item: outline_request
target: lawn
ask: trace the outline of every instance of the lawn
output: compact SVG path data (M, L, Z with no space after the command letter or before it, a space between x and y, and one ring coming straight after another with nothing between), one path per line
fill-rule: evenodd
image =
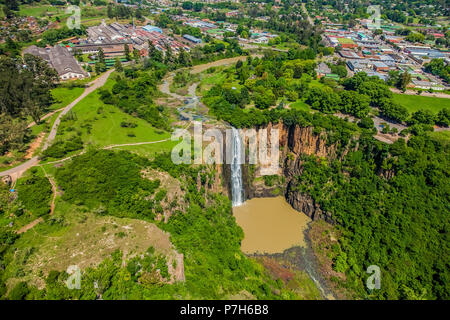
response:
M450 141L450 131L439 131L435 132L430 132L429 135L433 137L442 142L449 143Z
M298 100L294 102L289 105L291 109L298 110L309 111L311 110L310 106L305 103L302 99L298 99Z
M98 147L102 147L115 144L122 144L140 142L158 141L171 137L168 132L154 128L146 121L125 113L115 106L105 104L100 100L98 92L94 91L78 103L67 116L74 119L62 121L58 131L57 140L65 140L76 134L80 136L85 144L90 144ZM103 88L111 89L115 81L110 78ZM121 122L132 123L138 126L134 128L121 126ZM160 143L148 148L153 150L158 151ZM168 148L161 146L165 150Z
M424 110L429 110L434 113L438 113L441 109L446 108L450 108L450 99L422 96L417 95L395 94L394 92L394 101L398 103L407 108L410 113L412 113L421 109Z
M65 11L65 7L61 7L50 5L42 5L34 6L26 5L22 5L21 4L19 14L22 16L44 17L47 13L57 14L62 15L60 14L65 14L64 9Z
M56 110L62 108L66 106L78 97L83 93L85 89L83 88L77 87L69 88L63 87L59 87L52 90L52 95L55 101L55 103L50 106L50 110Z

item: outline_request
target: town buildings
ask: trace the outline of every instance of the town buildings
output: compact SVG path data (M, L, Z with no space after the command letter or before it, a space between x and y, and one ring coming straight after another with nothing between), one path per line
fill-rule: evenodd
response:
M167 47L171 48L173 52L177 53L182 48L187 51L190 50L188 46L164 34L162 29L156 26L148 25L141 27L137 27L130 25L123 25L116 22L109 25L103 23L98 26L89 27L87 30L88 35L87 39L81 40L79 44L74 47L80 50L84 53L97 53L100 47L104 52L106 57L124 56L125 45L129 45L130 51L138 50L141 56L148 55L149 42L153 44L159 51L165 51Z
M360 72L364 72L371 76L376 76L384 80L388 80L390 71L408 72L411 76L412 80L409 86L414 88L423 89L444 90L446 86L442 81L424 71L424 64L435 58L441 58L445 61L449 60L450 56L450 52L441 51L424 45L414 45L405 41L403 37L395 36L392 30L385 28L383 37L373 35L371 30L354 28L355 29L341 29L337 27L331 27L326 29L322 38L324 45L335 47L338 56L345 60L348 70L354 73ZM318 73L322 74L321 68L318 68Z
M53 46L55 47L40 48L34 45L33 45L24 50L24 54L31 54L40 57L45 60L57 71L58 75L61 80L78 79L82 79L89 76L87 72L83 70L71 53L66 47L58 45Z

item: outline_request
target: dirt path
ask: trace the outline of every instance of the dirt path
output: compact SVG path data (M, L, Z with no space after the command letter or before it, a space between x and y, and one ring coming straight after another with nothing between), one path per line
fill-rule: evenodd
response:
M450 99L450 95L442 92L435 92L431 93L426 91L421 91L423 92L419 95L422 96L433 97ZM418 97L417 91L413 90L406 90L406 92L402 92L402 91L396 88L390 88L391 92L399 94L413 95L417 95Z
M41 144L41 143L45 136L45 132L41 132L38 136L30 145L24 158L27 159L31 159L32 157L34 152L38 149Z
M61 111L65 109L63 108L61 108L50 112L45 115L40 119L41 121L46 119L52 116L56 113ZM37 124L33 121L32 123L28 124L27 128L30 128Z
M18 234L24 233L25 232L32 228L39 223L43 221L42 217L41 217L39 218L38 218L27 225L24 226L18 230L17 231Z
M55 204L56 197L57 193L57 189L56 184L53 179L49 176L42 165L40 165L40 166L43 171L45 176L49 181L52 187L52 191L53 195L52 194L52 199L50 207L50 215L53 215Z

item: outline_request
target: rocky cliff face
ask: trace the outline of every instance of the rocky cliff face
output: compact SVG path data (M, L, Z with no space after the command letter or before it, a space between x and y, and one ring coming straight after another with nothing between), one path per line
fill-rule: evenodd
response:
M303 170L301 155L314 155L318 157L324 157L330 159L341 158L349 151L344 149L339 152L339 144L327 144L327 133L315 131L313 127L288 126L280 122L276 124L269 123L266 127L260 128L256 128L258 132L265 129L267 130L267 136L270 137L272 129L278 129L279 135L279 169L274 173L284 178L276 180L275 185L268 186L262 181L263 177L263 170L270 166L255 165L255 166L244 165L244 178L245 194L247 198L276 196L281 194L285 195L287 201L297 210L303 212L314 220L322 219L332 223L332 218L330 214L323 212L318 204L307 194L302 193L296 190L295 177L301 175ZM248 139L245 139L245 143L248 148ZM258 134L258 144L260 143ZM270 150L270 142L268 148Z
M332 214L322 211L320 207L314 200L310 195L291 189L291 185L289 185L286 192L285 197L286 195L286 201L295 209L306 214L308 216L313 220L321 219L326 221L333 224Z

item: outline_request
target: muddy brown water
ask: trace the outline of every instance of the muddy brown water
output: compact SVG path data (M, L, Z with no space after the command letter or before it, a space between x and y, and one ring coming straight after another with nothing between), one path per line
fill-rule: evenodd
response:
M305 247L304 231L310 221L309 217L293 209L282 196L273 198L255 198L246 201L243 205L233 208L233 213L239 226L243 229L245 235L241 245L241 249L245 254L264 253L280 253L294 246L298 246Z
M287 261L296 269L306 272L316 285L320 292L323 299L335 299L334 295L324 279L318 271L318 267L316 259L312 251L310 241L307 237L308 230L311 219L303 213L297 211L290 206L282 196L273 198L255 198L246 201L243 205L233 208L233 213L239 226L244 230L244 238L241 244L241 250L248 255L256 257L261 256L271 257L283 261Z

